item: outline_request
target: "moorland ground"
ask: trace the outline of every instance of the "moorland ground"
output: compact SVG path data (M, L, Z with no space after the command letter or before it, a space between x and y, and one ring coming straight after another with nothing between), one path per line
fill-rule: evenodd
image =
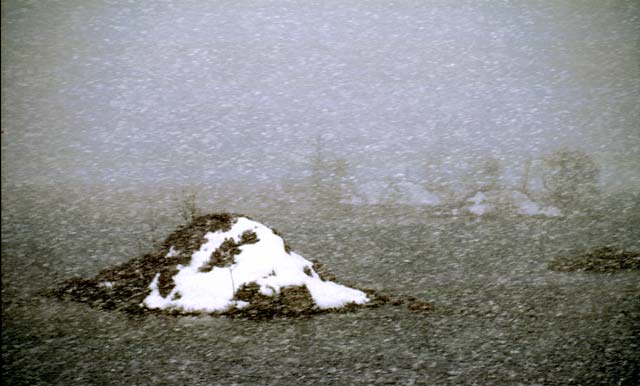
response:
M640 271L606 273L556 272L547 268L551 258L610 244L636 251L640 249L640 221L624 204L618 211L605 210L585 216L555 219L517 217L482 220L460 217L403 218L401 214L373 221L347 217L324 220L281 213L253 216L277 228L301 255L320 260L344 282L431 300L436 307L431 313L418 313L392 305L342 314L325 314L309 318L256 321L206 316L177 317L157 315L136 319L117 312L107 312L69 301L62 302L37 295L40 290L72 275L90 276L139 252L146 231L142 217L96 206L72 205L71 198L16 195L14 200L3 200L2 237L2 338L3 380L8 384L431 384L628 384L640 376ZM179 219L164 214L160 219L159 233L172 231Z

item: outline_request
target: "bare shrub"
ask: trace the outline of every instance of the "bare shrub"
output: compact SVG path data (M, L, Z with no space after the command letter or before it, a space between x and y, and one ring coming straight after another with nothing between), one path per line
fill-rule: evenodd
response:
M197 192L187 189L183 189L182 194L178 199L178 210L180 215L184 222L188 224L196 217L200 216L200 210L197 205Z
M584 151L578 150L561 149L548 155L543 159L545 170L543 177L543 182L550 200L555 205L563 209L575 209L587 207L597 195L598 191L597 185L600 171L593 158Z

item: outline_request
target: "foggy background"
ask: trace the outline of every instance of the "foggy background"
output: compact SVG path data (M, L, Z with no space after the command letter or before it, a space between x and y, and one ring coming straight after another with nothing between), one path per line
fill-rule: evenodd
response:
M24 186L109 191L126 188L132 191L196 189L210 200L238 199L260 202L278 199L295 203L291 190L302 190L317 168L331 178L336 170L359 195L388 196L388 189L407 182L435 192L437 183L461 194L473 193L483 162L497 160L501 187L520 187L525 163L532 160L531 190L539 190L540 158L564 147L585 152L599 165L599 186L604 192L640 190L640 6L635 1L546 2L540 1L488 2L465 1L329 2L243 1L237 2L173 1L2 1L2 185L4 193Z

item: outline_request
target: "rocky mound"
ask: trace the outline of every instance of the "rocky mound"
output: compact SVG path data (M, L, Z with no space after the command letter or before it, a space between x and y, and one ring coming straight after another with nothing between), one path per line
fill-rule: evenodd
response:
M343 311L361 307L377 306L389 302L397 304L404 302L400 298L393 299L370 290L351 288L334 282L335 278L318 261L309 261L294 252L277 232L244 216L225 213L201 216L170 234L157 250L114 267L105 269L93 278L71 278L48 294L62 298L68 298L108 310L120 310L130 314L142 314L150 312L187 313L203 313L262 318L281 316L300 316L332 311ZM420 311L430 310L430 303L421 302ZM410 299L410 307L416 302Z
M612 272L622 270L640 270L640 252L631 252L609 247L596 248L589 252L572 256L563 256L555 258L549 265L550 269L558 271L582 271L605 272Z

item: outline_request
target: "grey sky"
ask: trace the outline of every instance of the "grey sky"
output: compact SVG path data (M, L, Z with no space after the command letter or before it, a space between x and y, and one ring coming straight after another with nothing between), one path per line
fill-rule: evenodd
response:
M198 180L229 176L265 180L304 172L319 134L332 155L349 159L360 179L376 178L418 168L427 155L449 156L452 171L474 162L473 156L490 154L516 166L528 155L536 156L567 144L589 151L602 164L606 182L621 181L640 188L640 7L633 1L546 2L542 1L487 2L467 1L329 2L79 1L40 2L6 1L2 2L2 183L108 180L112 182Z

